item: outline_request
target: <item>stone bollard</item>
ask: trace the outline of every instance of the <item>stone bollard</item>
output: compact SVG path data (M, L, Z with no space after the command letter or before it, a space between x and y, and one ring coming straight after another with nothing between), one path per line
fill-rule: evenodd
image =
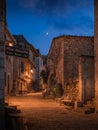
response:
M77 110L78 106L78 102L76 100L74 103L74 110Z

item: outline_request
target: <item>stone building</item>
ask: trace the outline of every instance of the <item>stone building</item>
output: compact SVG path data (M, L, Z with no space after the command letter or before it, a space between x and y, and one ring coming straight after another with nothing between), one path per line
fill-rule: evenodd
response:
M85 55L81 55L83 56L80 56L79 61L79 67L78 71L79 77L78 75L79 79L78 77L79 81L79 86L78 90L79 88L79 94L78 92L79 99L80 101L84 101L84 102L93 100L95 97L95 89L94 84L95 86L94 77L94 56Z
M18 48L27 49L29 54L30 55L26 58L20 57L21 58L17 57L14 57L14 61L13 64L14 68L13 75L13 79L14 85L13 83L14 88L13 93L15 92L17 95L17 93L19 94L26 93L31 91L33 87L33 83L35 82L35 73L36 75L35 70L36 65L35 62L35 57L39 56L39 55L35 48L25 39L23 35L14 35L14 37L16 40L17 44L16 46L20 47Z
M94 50L94 39L93 37L79 36L59 36L61 37L54 38L51 45L48 55L47 62L48 67L50 72L48 80L49 86L53 86L56 83L60 83L64 89L65 96L69 96L70 99L76 100L76 99L81 101L84 102L87 100L89 100L94 97L94 94L90 97L88 93L86 92L89 90L85 89L88 90L84 93L87 93L85 100L82 95L83 95L84 91L85 91L84 88L86 84L92 84L89 89L91 89L90 92L95 90L94 89L92 86L94 85L94 76L93 60ZM86 79L85 79L87 83L84 84L84 86L83 88L83 84L81 84L79 78L83 77L86 73ZM84 67L89 69L89 72L86 68L85 71L84 71ZM87 67L90 62L91 67ZM79 91L79 87L82 89L80 90ZM85 60L86 58L87 60L87 61ZM78 85L81 85L81 88L80 86ZM83 60L80 59L82 58ZM81 72L81 76L80 74ZM89 76L91 75L91 77ZM90 75L89 74L90 72Z
M94 10L95 8L94 13L95 17L94 18L94 23L95 21L94 26L94 50L95 60L94 58L95 62L95 98L96 102L95 100L96 104L95 102L96 106L96 111L98 111L98 1L96 0L94 0L94 8L95 6Z
M5 69L4 73L5 79L5 96L12 93L13 87L13 56L12 55L8 55L7 53L6 46L10 46L8 47L13 46L16 44L16 40L14 38L8 30L6 26L5 37L6 35L5 46Z
M36 83L37 79L39 83L38 75L39 77L39 72L36 71L41 69L41 65L42 65L40 57L41 57L40 55L34 47L34 46L29 43L28 42L24 37L23 35L16 35L12 36L6 26L6 30L5 33L6 39L5 44L6 42L5 51L5 69L4 73L5 79L5 96L10 95L20 94L32 91L33 88L37 89L38 88L38 84ZM27 57L23 51L23 50L28 52L28 56ZM37 64L36 59L40 59L37 61L39 61ZM13 53L13 49L14 47L15 51Z
M6 0L0 0L0 129L4 130L5 125L4 122L4 68L5 70L4 65L4 59L5 55L4 50L5 46L4 48L5 44L5 34L6 20Z
M43 59L41 55L39 50L37 48L37 51L39 55L38 57L35 57L36 69L35 80L36 78L37 87L36 85L37 91L39 91L41 90L41 79L40 74L43 68Z

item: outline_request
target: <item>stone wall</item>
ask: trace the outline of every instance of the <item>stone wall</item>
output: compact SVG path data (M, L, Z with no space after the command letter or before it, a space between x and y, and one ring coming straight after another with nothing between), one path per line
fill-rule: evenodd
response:
M84 55L94 56L93 55L93 42L94 44L93 39L93 37L80 37L74 36L76 37L72 36L73 37L69 36L71 37L65 37L65 46L64 51L65 49L64 54L64 74L65 80L64 78L65 84L65 86L67 82L68 83L70 79L77 79L78 77L78 68L79 56Z
M63 54L63 49L64 49L62 40L63 40L62 36L61 38L57 40L55 39L53 40L51 46L47 59L47 64L49 71L50 74L49 75L48 83L49 85L53 85L57 82L62 83L63 79L63 72L62 74L63 70L63 59L64 61Z
M65 96L67 91L67 93L70 93L69 85L74 86L75 86L76 85L72 85L72 83L77 85L76 86L76 95L78 90L78 88L77 88L79 81L79 72L78 70L79 58L82 54L83 55L93 56L94 54L93 50L94 46L93 47L94 39L93 37L77 36L62 36L60 37L54 38L52 42L50 50L48 54L47 64L49 68L50 73L49 77L49 81L48 82L50 86L51 84L51 80L55 82L52 83L56 84L54 83L56 82L61 83L65 91ZM74 88L71 87L71 91L72 93L75 92Z
M12 93L13 89L13 56L10 56L6 55L5 58L5 72L4 70L5 74L5 79L6 77L5 84L5 96Z
M80 101L84 102L89 101L93 99L94 99L95 95L94 80L94 57L92 56L81 56L79 60L79 86L78 91L79 89L79 96L78 94L79 98L78 96L79 101Z
M4 51L5 37L5 13L6 15L5 10L5 2L6 1L2 0L0 2L0 129L4 130L4 58L5 54L4 56Z
M19 63L20 63L20 58L18 57L13 57L13 86L14 90L13 95L14 93L17 94L18 92L18 84L17 79L19 76L21 67Z
M95 13L94 11L95 18L94 16L95 20L93 21L95 21L94 28L94 48L95 62L95 93L96 105L96 109L98 112L98 1L96 0L94 0L95 4L94 2L95 9Z

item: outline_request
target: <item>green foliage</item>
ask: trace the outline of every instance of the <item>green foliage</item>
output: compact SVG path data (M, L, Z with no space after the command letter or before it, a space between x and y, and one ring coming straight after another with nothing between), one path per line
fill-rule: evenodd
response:
M51 86L50 90L52 93L54 97L62 97L63 93L62 85L60 83L56 83L58 84L55 84L55 86Z
M47 70L42 70L40 74L41 78L42 76L43 82L43 83L47 83L48 77L49 74Z

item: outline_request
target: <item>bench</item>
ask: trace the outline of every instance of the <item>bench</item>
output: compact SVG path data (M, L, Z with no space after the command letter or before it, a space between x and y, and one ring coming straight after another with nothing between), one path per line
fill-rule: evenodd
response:
M60 102L60 104L63 104L69 106L74 106L74 102L72 100L66 99L62 99Z

